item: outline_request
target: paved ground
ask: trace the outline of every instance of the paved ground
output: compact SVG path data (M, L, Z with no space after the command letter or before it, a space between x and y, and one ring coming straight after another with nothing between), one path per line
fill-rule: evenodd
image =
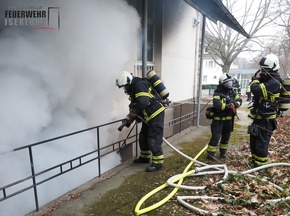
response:
M84 208L99 199L108 191L112 189L118 188L123 183L125 178L140 171L144 170L148 166L147 164L137 165L133 165L132 159L104 174L103 174L101 178L96 178L55 200L42 207L38 212L34 212L26 215L27 216L85 216L82 212ZM192 127L187 130L168 139L169 142L177 148L179 147L179 144L187 141L191 141L199 137L204 136L210 136L210 127L200 126L202 127ZM165 157L169 156L175 153L173 149L166 144L164 144L163 148Z

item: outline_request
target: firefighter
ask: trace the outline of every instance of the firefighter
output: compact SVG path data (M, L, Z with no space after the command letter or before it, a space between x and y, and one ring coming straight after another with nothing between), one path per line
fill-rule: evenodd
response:
M219 79L219 84L214 92L213 98L214 116L211 125L211 131L212 135L208 145L207 152L207 158L211 160L215 160L215 154L217 150L218 144L220 142L219 150L220 150L220 158L226 158L226 154L231 133L234 127L234 120L236 113L236 109L242 105L242 101L239 95L233 90L232 83L233 79L229 74L223 73Z
M260 69L254 76L251 85L251 91L253 95L253 105L248 116L253 120L253 121L249 128L250 138L250 148L252 156L252 162L255 167L267 164L268 158L268 148L271 136L273 132L277 127L276 116L277 118L278 99L280 95L280 91L282 84L282 79L278 73L279 65L279 61L277 56L273 54L269 54L262 58L259 63Z
M252 92L251 94L251 86L250 88L252 80L249 80L249 82L246 89L247 100L245 101L250 102L251 102L252 98L251 97Z
M235 76L233 79L233 81L232 86L234 91L241 96L241 88L239 82L236 78Z
M135 159L133 163L150 163L150 159L152 159L151 165L146 168L146 172L154 172L162 169L163 167L164 158L162 146L163 140L164 118L164 112L165 108L163 104L158 101L156 95L153 94L152 88L146 80L142 78L135 77L130 73L124 70L117 79L116 84L119 88L123 87L125 93L129 95L131 102L129 106L129 113L126 118L125 126L128 127L136 120L142 120L142 127L139 136L140 155L139 158Z

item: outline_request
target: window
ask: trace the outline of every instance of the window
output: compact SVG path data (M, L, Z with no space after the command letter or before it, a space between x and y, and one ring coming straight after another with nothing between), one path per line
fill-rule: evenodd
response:
M203 75L203 82L207 82L207 75Z
M210 60L209 62L208 60L208 66L209 68L213 68L214 66L214 61Z
M205 66L208 68L214 68L214 64L215 65L213 60L208 60L205 62Z

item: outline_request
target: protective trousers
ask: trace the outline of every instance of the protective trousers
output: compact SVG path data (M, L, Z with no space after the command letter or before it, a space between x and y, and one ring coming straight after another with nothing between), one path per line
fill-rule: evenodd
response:
M268 159L268 150L270 139L272 135L274 130L277 128L277 124L275 119L269 120L259 120L255 119L251 125L250 134L250 146L252 157L252 162L253 162L255 166L259 166L264 165L267 163Z
M224 156L225 156L227 150L230 137L232 129L232 120L213 120L211 126L211 131L212 135L208 145L208 147L207 151L210 156L214 157L216 152L219 141L220 141L220 154Z
M139 142L141 153L140 157L150 157L152 152L152 163L159 164L163 164L164 160L164 157L162 147L163 140L164 118L164 112L162 112L152 119L146 124L145 122L142 123L142 127L139 136Z

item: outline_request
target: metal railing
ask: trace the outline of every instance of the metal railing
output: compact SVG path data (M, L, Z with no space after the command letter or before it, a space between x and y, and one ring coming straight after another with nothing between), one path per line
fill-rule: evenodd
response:
M134 66L134 76L141 77L143 76L142 71L143 71L142 68L142 64L141 62L139 63L135 63ZM155 68L153 63L147 63L147 67L146 71L150 71L155 69L153 68Z
M14 149L14 151L27 151L29 155L30 170L31 174L24 178L11 183L4 186L0 187L0 192L2 192L2 198L0 195L0 202L1 202L24 192L32 189L34 193L35 206L35 210L39 211L39 206L37 188L38 186L70 171L97 160L98 166L98 176L101 177L101 158L113 152L117 152L126 145L136 145L138 141L138 124L135 124L129 133L126 138L111 143L101 147L100 142L101 134L99 129L106 127L116 127L120 125L122 120L118 120L109 123L66 134L64 135L27 145ZM37 172L35 169L33 150L36 146L44 145L53 141L63 140L64 138L73 136L77 134L88 132L89 131L96 131L96 149L58 164ZM179 114L177 117L165 123L164 128L165 130L171 127L176 127L174 134L178 133L182 130L194 125L194 120L196 116L194 109L186 112L183 111L183 104L176 104L170 108L176 109ZM18 189L9 193L8 190L16 186ZM29 185L24 186L20 189L22 183L27 181ZM136 146L136 150L133 156L138 155L138 149ZM42 176L41 180L37 181L37 177ZM53 174L48 175L52 170Z
M124 139L112 143L103 147L100 146L100 128L107 126L112 126L117 123L119 123L123 120L118 120L110 123L97 126L78 131L60 136L54 138L31 144L27 145L14 149L14 151L27 150L29 155L30 164L31 170L31 175L19 180L4 186L0 188L0 191L2 191L2 197L0 197L0 202L22 193L28 190L33 189L36 209L38 212L39 208L37 189L37 185L38 186L50 180L66 173L82 166L96 160L98 161L98 176L101 177L101 158L113 152L117 151L124 145L132 144L136 144L138 139L138 126L139 125L135 124L135 131L132 135L128 136ZM96 130L96 134L97 145L96 149L92 151L71 159L46 169L39 172L35 172L35 168L33 152L33 148L37 146L46 144L53 141L58 140L81 133L88 132L86 131ZM8 194L8 189L15 187L16 185L20 186L24 182L31 181L30 185L17 190L17 191ZM37 181L36 177L42 176L53 170L54 174L41 180L42 181Z

